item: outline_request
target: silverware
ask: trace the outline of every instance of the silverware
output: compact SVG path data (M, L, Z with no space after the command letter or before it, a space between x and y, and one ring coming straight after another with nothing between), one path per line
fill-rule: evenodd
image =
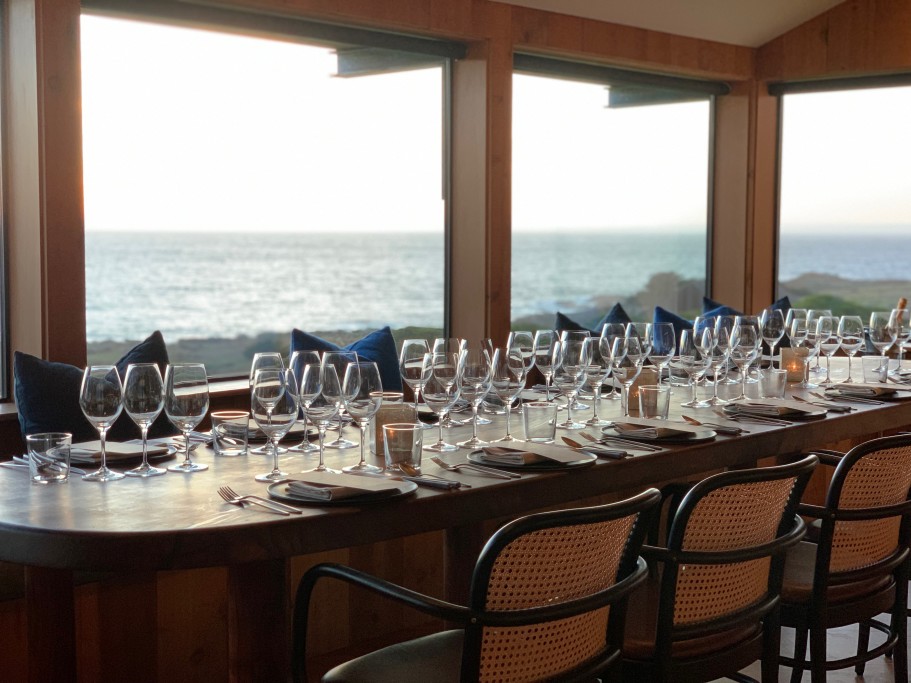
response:
M738 412L729 413L722 410L717 410L714 412L722 418L738 422L746 422L774 426L789 426L793 423L782 419L773 418L761 415L755 415L750 413Z
M564 436L562 438L564 442L575 450L578 450L583 452L592 454L598 457L604 457L616 459L625 459L631 457L626 451L603 448L599 446L591 447L585 447L580 443L573 440L568 437Z
M406 476L402 476L404 480L420 484L422 483L433 486L432 480L436 480L440 482L446 482L450 484L456 484L450 488L471 488L471 486L462 482L418 471L412 465L405 463L400 463L399 465Z
M582 437L592 442L606 444L610 442L620 444L631 450L640 450L650 452L655 452L663 450L662 447L649 444L645 444L635 441L613 436L604 435L599 438L593 436L585 432L579 432Z
M291 514L302 514L302 510L253 495L241 495L237 493L229 486L222 486L217 489L219 496L224 500L229 503L243 507L245 503L252 503L260 506L273 512L287 516Z
M470 463L465 463L451 464L447 463L437 456L431 456L431 460L440 467L448 471L458 472L462 469L467 469L479 473L498 478L509 479L516 479L521 478L521 474L507 472Z
M687 415L682 415L682 419L689 424L695 426L704 426L712 429L721 434L734 436L751 433L749 431L738 427L728 426L710 422L701 422Z
M29 467L28 456L22 455L24 456L13 456L12 462L22 465L26 468ZM85 475L86 471L70 464L69 472L76 475ZM56 461L46 456L38 456L38 459L49 464L56 464Z
M822 401L814 402L797 395L792 395L792 399L799 402L814 406L821 407L833 412L844 413L854 411L853 407L844 405L840 405L827 401Z
M867 405L885 405L885 402L869 398L849 395L824 395L814 392L809 392L813 396L825 400L842 402L855 403Z

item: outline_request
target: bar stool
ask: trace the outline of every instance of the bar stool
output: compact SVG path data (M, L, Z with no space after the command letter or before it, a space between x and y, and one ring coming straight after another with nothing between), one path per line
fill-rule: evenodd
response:
M428 614L464 626L385 648L341 665L324 675L323 681L389 683L497 680L589 680L619 664L628 594L646 579L646 564L637 554L661 494L651 488L631 499L603 506L539 513L515 520L498 530L483 548L472 575L468 607L460 606L416 593L342 565L321 563L304 574L298 587L294 613L293 675L296 681L306 680L306 642L310 596L317 581L326 576L360 586Z

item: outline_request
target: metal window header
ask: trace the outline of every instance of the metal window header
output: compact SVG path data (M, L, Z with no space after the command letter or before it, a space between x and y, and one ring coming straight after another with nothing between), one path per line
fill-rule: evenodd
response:
M768 84L768 93L774 97L789 94L819 93L844 90L892 87L911 86L911 72L851 77L811 79L792 81L773 82Z

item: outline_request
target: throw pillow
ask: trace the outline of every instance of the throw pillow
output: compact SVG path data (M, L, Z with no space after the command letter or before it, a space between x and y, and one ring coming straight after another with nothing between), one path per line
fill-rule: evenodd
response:
M654 310L653 319L653 323L671 323L674 329L676 338L679 342L681 332L686 329L693 329L693 321L686 319L657 305Z
M345 350L356 352L360 358L377 363L384 391L402 391L402 383L395 341L389 327L385 326L348 345L341 347L331 342L294 328L291 333L291 352L298 351L315 351L319 352Z
M609 323L617 323L626 325L632 322L622 305L618 302L602 317L590 331L595 336L600 336L604 324ZM557 311L554 325L554 329L559 332L566 330L582 330L589 329L584 325L580 324L561 313Z

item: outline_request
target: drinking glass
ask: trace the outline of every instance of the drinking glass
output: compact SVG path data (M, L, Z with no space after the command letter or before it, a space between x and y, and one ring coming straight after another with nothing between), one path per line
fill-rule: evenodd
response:
M165 413L170 421L183 433L185 445L185 458L182 463L169 466L168 471L191 473L209 469L207 465L192 462L190 456L190 433L205 418L209 405L209 396L207 376L204 364L171 364L165 371Z
M508 336L506 346L510 351L517 351L522 360L522 362L525 372L525 376L531 370L535 362L535 354L534 337L530 331L511 331Z
M785 332L789 335L793 325L793 321L796 319L806 319L807 315L807 309L791 308L787 311L785 318Z
M491 365L491 359L487 349L467 349L462 352L461 365L461 370L459 378L460 393L471 403L472 411L472 438L458 443L459 447L471 449L479 448L489 445L485 442L480 440L477 434L479 406L490 389Z
M809 366L814 356L818 354L819 350L819 343L815 328L811 329L811 323L806 319L797 318L791 324L790 336L793 348L806 349L807 355L802 358L803 370L803 379L797 386L804 389L812 389L817 388L817 385L809 382Z
M270 442L273 461L272 472L255 475L255 480L262 482L276 482L287 478L289 474L279 469L279 442L288 432L297 420L299 412L299 401L298 388L292 370L261 369L256 371L252 392L251 411L254 420ZM274 395L278 395L278 399L274 400Z
M551 330L536 330L533 342L534 352L534 364L545 378L546 401L550 401L549 392L553 375L553 351L556 338L555 333Z
M849 383L854 381L851 376L852 364L853 357L863 344L864 338L863 322L859 316L842 316L839 321L837 331L837 335L840 341L841 348L849 357L848 377L844 382Z
M339 412L342 400L342 392L335 365L322 364L309 364L305 366L300 389L301 394L313 397L307 409L308 418L316 425L319 435L319 461L317 466L308 471L324 471L333 472L324 463L325 441L326 432L328 427Z
M716 349L725 353L726 357L720 369L716 371L715 381L725 385L731 385L738 382L729 376L730 358L730 342L731 336L736 320L736 316L726 315L715 316ZM718 379L719 370L723 370L723 376L721 380Z
M383 390L378 368L375 362L359 361L348 366L343 381L343 393L350 394L349 384L358 381L358 387L353 398L348 401L347 409L360 431L360 461L355 465L344 467L342 471L355 472L369 472L378 473L383 469L365 462L365 448L367 437L367 429L371 419L375 416L382 404L383 396Z
M99 469L83 476L84 481L109 481L122 479L125 475L109 469L106 464L106 440L107 432L122 412L122 385L116 367L111 365L91 365L84 370L79 399L80 408L89 423L98 430L100 440L101 462Z
M608 346L607 354L603 354L603 338L591 340L590 347L591 360L586 370L586 382L593 393L593 416L585 422L586 425L598 427L608 425L609 421L601 419L599 415L603 384L610 371L610 351Z
M682 403L682 407L700 408L710 406L708 402L698 400L696 390L696 378L708 368L708 358L702 354L696 344L695 331L691 329L683 329L681 333L677 351L677 355L672 365L684 371L687 375L691 396L690 401Z
M645 355L642 350L641 339L635 335L615 338L611 347L611 367L614 378L621 382L623 395L624 416L629 418L629 394L631 386L639 374L645 359Z
M292 355L289 362L289 366L293 373L298 389L302 384L303 369L308 364L319 364L321 361L319 353L315 351L295 351ZM290 451L298 453L314 453L318 451L318 447L310 442L307 427L309 421L307 416L306 409L313 397L307 397L300 393L299 396L299 406L303 421L304 431L304 436L301 442L297 445L289 448Z
M828 309L807 309L807 328L810 334L815 336L819 318L825 316L832 316L832 311ZM818 374L822 372L818 353L817 352L815 364L809 371Z
M151 466L148 461L148 449L147 440L149 428L164 408L164 386L160 371L156 363L129 364L124 378L123 397L124 410L140 429L143 449L142 465L125 472L128 477L147 477L164 475L168 470Z
M250 387L252 389L254 377L257 370L263 369L284 370L284 362L281 354L277 352L258 352L254 354L249 374ZM268 455L271 448L269 440L262 446L249 450L249 454L260 455Z
M466 341L460 338L435 338L431 350L433 354L441 353L450 354L455 354L455 357L459 357L459 354L467 345ZM444 428L448 428L467 423L468 420L459 420L451 418L451 413L447 410L442 419Z
M702 330L698 343L699 351L709 358L709 365L713 372L713 394L708 403L713 406L724 405L729 402L718 396L719 373L722 367L726 365L730 348L728 330L723 326L706 326Z
M587 342L590 350L591 340L591 332L587 330L564 330L560 332L559 341ZM590 406L578 400L579 393L581 386L574 394L575 397L570 407L574 410L587 410ZM569 418L562 424L566 424L571 421ZM557 369L555 366L555 384L556 382L556 373ZM582 385L586 384L583 378ZM567 392L560 392L565 394Z
M819 340L821 352L825 355L827 361L826 366L826 378L819 384L827 386L833 384L830 375L830 363L831 357L840 349L840 341L837 334L839 319L833 316L820 316L817 322L817 336Z
M869 334L871 343L877 351L876 355L885 356L897 339L898 331L894 325L894 320L890 311L875 311L871 313L869 324Z
M573 408L578 407L574 400L586 380L586 373L591 362L591 336L580 336L573 339L561 340L555 349L554 362L554 382L557 387L567 398L567 415L565 421L557 424L558 429L577 430L583 429L585 425L574 420L572 414Z
M404 339L399 357L399 366L402 379L413 391L415 403L415 412L417 416L421 391L430 376L429 357L430 349L426 339ZM418 417L416 417L417 422L423 424ZM431 425L424 425L426 429Z
M899 379L903 379L902 371L903 355L905 345L911 343L911 311L903 308L897 308L891 310L890 323L896 330L896 335L898 351L898 366L895 372Z
M612 376L612 368L610 363L611 349L614 338L625 336L625 325L621 323L605 323L602 327L600 338L598 342L601 356L605 361L607 365L608 376ZM606 398L609 400L622 400L621 392L614 392L614 382L612 381L610 385L610 390ZM602 388L602 399L604 397Z
M761 339L759 331L754 325L747 323L740 323L735 325L731 333L730 354L731 359L738 368L741 375L741 394L733 401L747 400L745 392L749 366L759 355L761 348Z
M675 353L676 347L675 332L672 324L663 322L661 323L654 323L651 328L651 351L649 357L653 365L655 365L658 373L657 384L660 385L663 371L669 364Z
M460 354L437 353L432 355L431 364L432 370L431 377L426 384L424 393L425 401L439 418L438 422L439 436L437 443L424 447L428 450L440 452L451 452L460 449L457 445L447 443L443 438L444 418L459 397L458 381Z
M761 334L763 339L770 349L770 364L774 366L775 347L779 344L785 333L785 321L784 316L781 310L769 307L764 309L760 317L760 326ZM781 363L779 360L779 368L781 368Z
M349 364L358 363L358 355L352 351L328 351L323 353L322 360L322 366L332 365L335 369L339 387ZM338 437L324 445L324 447L339 449L346 449L356 447L357 443L343 437L342 432L345 423L344 414L347 401L351 396L350 391L354 389L354 385L350 385L348 393L342 392L342 399L337 416L338 420Z
M526 371L525 364L525 357L517 346L495 349L491 364L491 385L494 392L504 403L506 411L506 433L504 437L496 440L498 442L509 442L518 441L511 435L510 426L511 411L513 403L524 388Z

